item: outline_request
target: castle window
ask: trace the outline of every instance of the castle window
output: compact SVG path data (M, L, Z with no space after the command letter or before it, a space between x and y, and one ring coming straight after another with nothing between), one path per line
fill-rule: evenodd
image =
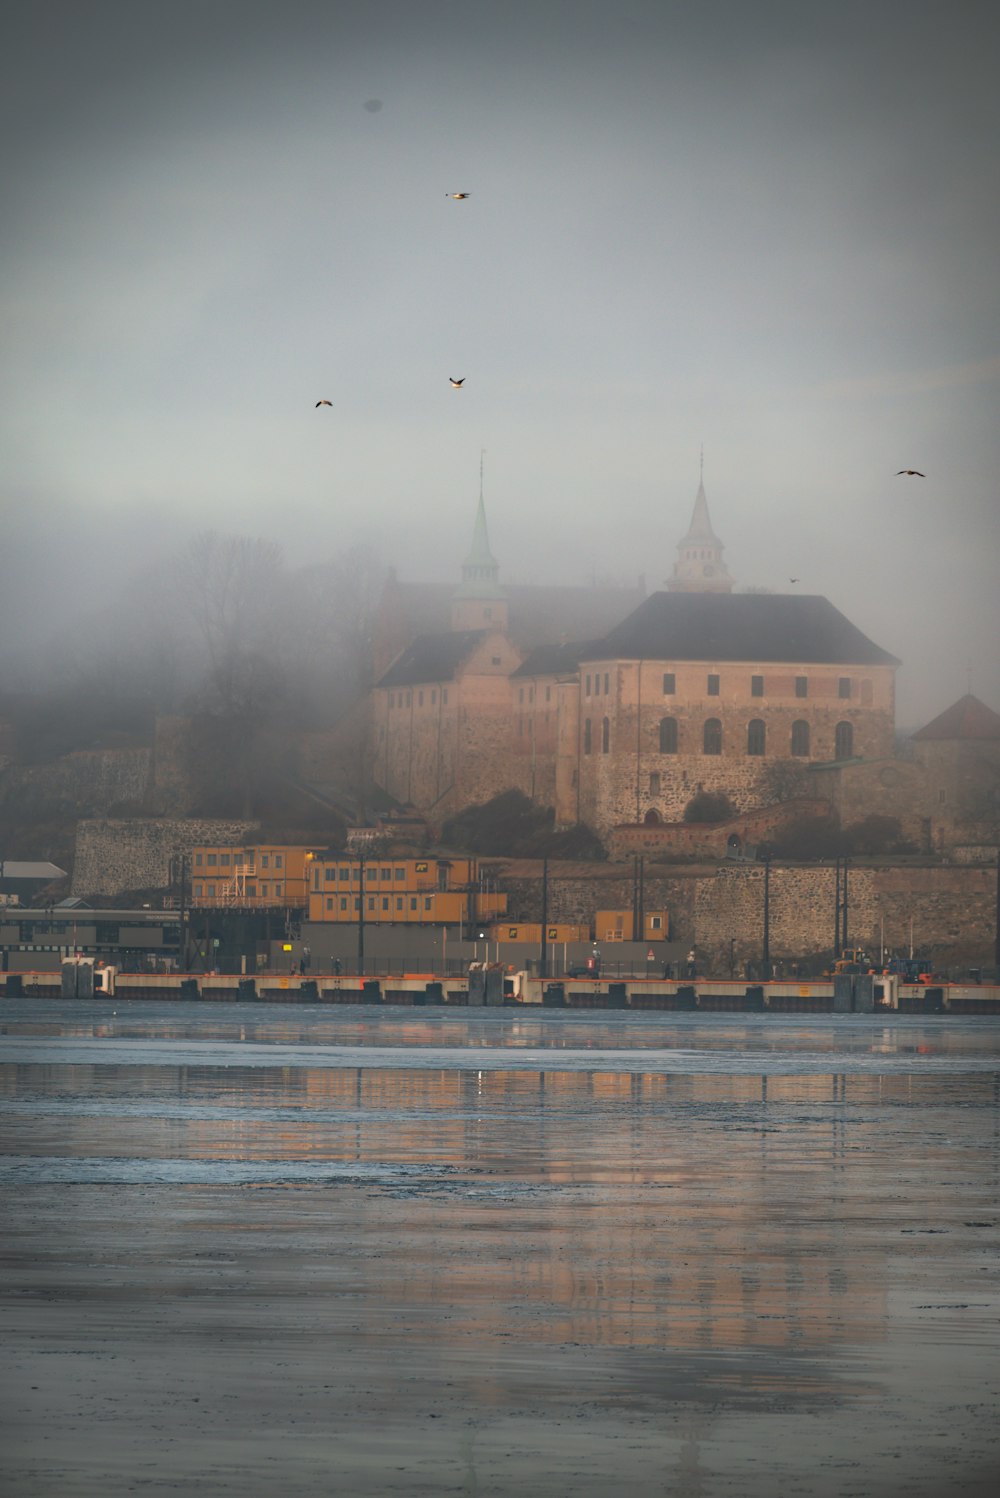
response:
M265 854L261 856L260 862L261 868L268 868L270 865L270 856Z
M418 692L418 706L421 707L423 706L424 698L423 689Z
M341 866L337 872L337 877L342 881L348 881L351 877L352 871L349 866Z
M661 778L659 772L651 772L649 778L649 793L652 795L659 795L661 787Z
M762 698L764 695L764 680L763 675L751 675L751 697Z
M534 703L534 686L529 687L529 692L528 699L529 703Z
M809 723L804 720L797 720L792 724L791 737L791 755L798 757L808 757L810 753L810 730Z
M430 699L431 705L436 705L437 697L437 693L436 689L432 689Z
M602 753L608 753L610 746L610 721L608 717L602 718L602 738L601 747Z
M545 689L545 700L547 704L550 701L551 697L551 688L548 684Z
M448 691L445 687L442 691L442 704L447 706L448 698Z
M277 869L283 867L283 855L277 854L274 857L274 867Z
M400 881L404 880L406 875L406 871L404 867L397 867L394 871L394 876L395 880Z
M703 752L707 755L722 755L722 726L721 721L715 718L705 720L703 731Z
M671 672L667 672L663 674L663 695L674 695L676 691L676 680L675 673Z
M195 866L202 866L202 854L199 852L195 854Z
M402 896L396 896L396 909L398 912L402 912L404 908L404 901Z
M665 717L660 720L659 729L659 752L665 754L676 754L678 746L678 724L676 719L672 717Z
M260 895L263 897L267 897L269 892L269 886L267 882L262 882L260 885Z
M501 658L496 656L492 657L492 665L497 666L501 666Z
M720 678L718 674L709 674L707 678L707 695L712 695L716 696L720 695Z
M216 892L214 884L211 883L207 885L207 893L209 897L214 897Z
M409 909L414 912L417 911L418 905L418 901L416 896L409 896Z
M206 861L208 866L215 866L217 863L217 855L213 853L208 853Z
M766 733L764 720L756 719L749 722L747 733L747 755L752 756L761 756L765 755Z
M406 706L409 707L411 706L412 698L412 694L409 690L406 694Z
M375 910L376 901L374 896L368 896L367 900L368 910L370 912L374 912Z
M382 897L381 906L383 912L388 912L390 908L390 900L388 896Z
M324 872L324 878L327 880L334 880L337 876L336 868L327 866Z
M808 695L808 678L805 676L797 676L795 679L795 696L798 698L806 698Z
M228 866L230 863L230 856L227 852L220 855L220 865L224 866Z
M394 707L394 694L390 691L388 699L388 705L390 709Z
M194 894L199 897L202 895L202 891L203 887L201 883L197 883L194 888Z
M592 746L592 733L591 720L588 718L584 720L583 745L583 753L590 755Z
M591 677L589 673L585 676L585 695L587 696L591 695Z
M841 677L838 681L838 697L841 699L850 699L851 695L851 678Z
M845 760L853 757L853 725L848 722L841 722L836 725L835 736L835 760Z

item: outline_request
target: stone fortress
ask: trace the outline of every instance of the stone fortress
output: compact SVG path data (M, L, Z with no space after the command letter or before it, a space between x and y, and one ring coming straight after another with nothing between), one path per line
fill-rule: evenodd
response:
M896 751L894 684L900 661L869 639L825 597L736 591L699 481L691 521L665 589L646 596L575 589L504 589L489 543L484 502L480 495L468 557L444 618L445 590L437 590L435 612L392 578L384 603L371 702L373 778L385 791L438 827L455 812L516 787L538 805L554 808L557 827L588 824L615 853L722 852L681 826L686 806L699 791L725 793L742 817L728 833L730 848L772 826L776 804L803 814L830 811L846 826L873 814L897 818L905 841L925 853L991 857L1000 834L1000 716L968 694Z

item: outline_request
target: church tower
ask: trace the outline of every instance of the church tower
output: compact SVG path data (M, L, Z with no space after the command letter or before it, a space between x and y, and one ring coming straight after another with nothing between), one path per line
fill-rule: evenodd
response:
M687 533L678 544L678 559L675 563L672 577L665 582L669 591L694 592L731 593L736 581L729 574L723 559L723 545L712 529L703 481L700 477L690 525Z
M462 568L462 581L452 597L451 626L453 631L487 629L506 633L508 625L508 598L498 581L498 565L490 550L486 519L481 465L479 498L470 550Z

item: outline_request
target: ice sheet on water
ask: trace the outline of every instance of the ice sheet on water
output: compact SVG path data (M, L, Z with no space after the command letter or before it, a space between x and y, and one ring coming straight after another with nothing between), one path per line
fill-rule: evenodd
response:
M5 1062L24 1066L86 1066L346 1069L350 1070L592 1072L626 1074L802 1075L807 1074L946 1074L1000 1071L1000 1058L994 1045L986 1045L980 1053L921 1052L910 1047L897 1051L881 1046L830 1048L827 1037L813 1049L744 1052L703 1047L585 1048L431 1046L396 1046L309 1044L281 1044L188 1039L42 1038L7 1035L2 1046Z

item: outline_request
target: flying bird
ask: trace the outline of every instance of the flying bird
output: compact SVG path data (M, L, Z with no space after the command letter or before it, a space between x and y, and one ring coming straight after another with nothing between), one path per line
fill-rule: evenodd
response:
M449 376L451 386L455 389L460 389L463 385L465 381L465 377L458 379Z
M328 406L332 407L332 402L326 399L322 399L316 402L316 408L319 408L321 406Z
M790 577L789 581L792 585L797 583L801 580L796 577Z
M906 469L904 470L899 470L896 476L916 476L925 477L925 474L917 470Z
M446 197L455 200L462 200L466 199L471 195L467 192L455 192L451 193L447 193Z

